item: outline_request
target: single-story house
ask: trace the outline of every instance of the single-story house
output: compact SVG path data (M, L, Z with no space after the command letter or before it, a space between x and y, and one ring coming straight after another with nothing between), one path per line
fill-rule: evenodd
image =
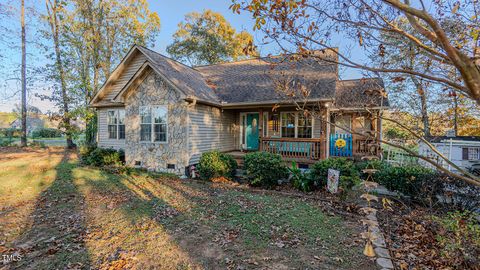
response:
M341 81L338 77L337 53L328 50L313 52L322 56L323 61L306 58L293 61L293 57L277 56L259 58L192 68L144 47L134 45L94 97L90 105L98 112L98 147L124 149L127 164L162 171L169 171L183 174L188 167L197 164L202 153L213 150L225 152L267 151L280 154L286 159L293 159L301 163L309 163L332 156L358 157L372 154L372 146L379 145L375 140L348 131L353 130L381 136L381 120L369 117L389 105L384 95L382 79L376 78ZM334 142L340 138L347 143L339 149ZM309 114L299 109L299 105L309 110Z
M41 129L45 127L45 121L42 119L38 117L31 117L27 116L26 123L27 134L31 134L34 130ZM20 118L15 120L10 123L10 128L15 129L21 129L22 127L22 119Z
M468 170L469 168L477 166L480 170L480 136L433 136L433 137L424 138L447 158L460 168ZM438 156L427 144L420 140L419 145L419 154L429 157L445 166L450 170L454 172L458 172L455 168L446 164L443 159ZM420 159L420 163L428 167L433 167L428 163Z

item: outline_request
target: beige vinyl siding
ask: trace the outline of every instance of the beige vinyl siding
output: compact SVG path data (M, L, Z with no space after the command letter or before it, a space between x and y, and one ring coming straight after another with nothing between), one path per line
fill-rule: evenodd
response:
M322 123L320 119L318 117L314 117L313 122L313 138L321 138Z
M108 86L105 90L107 94L106 93L105 99L110 100L114 98L119 92L129 81L142 65L146 60L146 56L141 53L137 52L135 56L127 63L125 69L112 85Z
M222 111L217 108L201 104L197 104L189 109L189 138L188 147L190 155L190 159L189 164L197 164L202 153L213 150L218 150L223 152L228 151L235 150L238 143L238 114L230 111Z
M98 146L102 148L104 148L125 149L125 139L120 140L116 139L109 139L108 136L108 129L107 114L108 110L113 109L111 108L100 108L102 109L97 109L98 139Z

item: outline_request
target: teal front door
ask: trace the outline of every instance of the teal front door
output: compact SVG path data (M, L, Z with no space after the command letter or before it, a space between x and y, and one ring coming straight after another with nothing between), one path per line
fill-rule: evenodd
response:
M246 129L245 133L246 139L246 146L248 150L258 150L259 146L259 114L247 114Z

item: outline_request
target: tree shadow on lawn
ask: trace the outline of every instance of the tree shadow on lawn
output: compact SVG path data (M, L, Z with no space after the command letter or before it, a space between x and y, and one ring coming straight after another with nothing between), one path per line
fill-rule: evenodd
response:
M76 167L76 163L71 160L75 159L72 157L73 153L66 151L60 163L55 167L56 173L56 177L53 183L39 195L35 204L35 209L31 215L33 220L30 228L19 236L13 243L15 249L19 251L22 256L22 260L6 265L14 269L72 269L89 268L90 264L89 255L84 242L85 229L84 216L84 198L75 185L72 170Z
M42 151L27 151L23 149L12 148L14 149L2 149L3 151L0 155L0 225L0 243L5 243L10 243L23 233L29 222L31 213L34 211L38 195L49 186L55 180L56 170L56 166L61 162L63 151L59 152L49 149ZM5 157L3 153L8 153Z
M126 269L203 269L202 264L198 262L186 252L182 248L173 237L162 221L167 219L174 220L180 224L184 219L182 214L187 212L186 208L190 201L177 194L169 194L168 190L159 190L151 186L152 180L140 176L138 181L132 180L130 176L116 175L91 168L84 168L82 174L77 177L80 189L86 194L87 202L88 221L90 234L87 241L87 245L91 253L95 267L106 268L116 265L119 261L123 261Z
M344 246L341 241L352 242L350 229L346 228L339 218L331 218L324 215L319 208L298 200L289 198L276 198L266 195L255 195L241 191L215 188L209 183L201 183L163 178L154 179L147 176L122 176L101 172L101 178L84 177L84 181L95 201L104 205L103 217L111 216L111 221L116 220L116 225L137 229L124 231L113 228L115 237L131 239L122 243L112 243L116 247L109 246L111 253L115 250L137 250L132 254L140 259L138 263L145 267L152 266L159 268L173 268L177 267L188 268L222 269L239 266L250 268L265 267L275 269L298 267L302 268L309 267L325 269L372 269L371 261L355 255L361 255L361 246ZM155 259L166 262L164 265L141 261ZM112 241L106 240L102 247L106 248Z
M208 182L186 182L181 185L174 185L173 182L163 181L162 183L181 193L186 197L191 196L194 200L198 200L196 212L202 216L203 226L207 227L214 238L221 238L217 242L230 254L236 256L236 262L250 263L254 262L274 269L283 268L345 269L372 269L373 264L361 254L361 249L354 240L357 225L346 221L339 217L328 217L319 206L301 199L286 197L282 195L273 195L257 194ZM192 196L191 192L184 191L186 186L204 191L212 197L208 199ZM234 239L230 239L233 233Z

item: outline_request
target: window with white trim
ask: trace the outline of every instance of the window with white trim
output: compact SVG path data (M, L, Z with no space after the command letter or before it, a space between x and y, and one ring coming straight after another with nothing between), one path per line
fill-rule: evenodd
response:
M281 131L282 137L294 138L295 137L295 133L296 125L295 126L296 118L296 113L290 112L282 112L281 115Z
M111 110L107 111L107 122L108 138L111 139L125 139L125 110L123 109L117 109L115 110Z
M272 114L268 114L268 130L267 135L270 136L275 137L279 137L280 135L280 118L278 113L270 113Z
M468 148L468 160L480 160L480 148L475 147L473 148Z
M297 138L312 138L312 117L307 117L302 113L298 113L297 135Z
M167 140L167 107L165 106L158 106L152 108L152 112L154 120L153 122L154 140L156 142L166 142Z
M168 131L168 127L167 123L168 119L168 110L167 106L141 106L139 112L140 110L140 121L141 119L140 128L140 141L159 142L167 142Z
M125 110L121 109L123 110L118 110L118 139L125 139Z

